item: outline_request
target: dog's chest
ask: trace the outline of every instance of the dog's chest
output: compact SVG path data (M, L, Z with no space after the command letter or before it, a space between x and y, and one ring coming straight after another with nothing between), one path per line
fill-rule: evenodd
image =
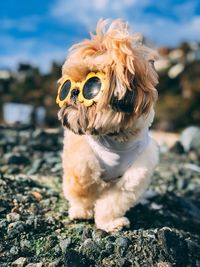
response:
M97 158L99 162L100 166L102 170L102 179L107 182L117 179L123 175L128 168L132 165L139 155L140 155L147 145L149 141L148 131L145 131L141 136L141 138L123 143L120 143L107 136L100 136L96 137L90 136L86 136L87 141L91 147Z

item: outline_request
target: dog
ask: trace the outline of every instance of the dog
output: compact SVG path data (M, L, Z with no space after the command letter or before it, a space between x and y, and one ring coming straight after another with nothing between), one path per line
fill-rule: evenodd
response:
M124 213L137 204L147 188L154 170L159 160L159 150L157 144L149 135L149 128L153 121L155 103L157 99L157 91L155 87L158 82L158 76L154 67L154 63L157 58L157 53L142 44L142 36L138 34L131 34L127 23L120 18L111 22L101 19L97 22L96 33L91 33L91 38L81 41L70 48L67 58L62 67L62 75L56 101L60 108L58 117L64 128L64 145L62 157L63 167L63 187L64 195L69 202L69 219L89 219L94 218L97 227L107 232L117 231L129 226L130 222Z

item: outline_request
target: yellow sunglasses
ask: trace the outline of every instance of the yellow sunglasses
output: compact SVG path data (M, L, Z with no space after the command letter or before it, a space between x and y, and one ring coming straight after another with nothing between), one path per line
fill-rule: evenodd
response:
M88 107L99 100L104 90L108 84L108 79L105 73L101 72L91 72L87 75L86 79L81 82L77 82L73 81L70 77L66 75L61 79L61 83L58 90L58 94L56 99L56 103L58 104L60 108L65 104L71 100L69 99L78 98L79 103L80 102L85 104L84 105Z

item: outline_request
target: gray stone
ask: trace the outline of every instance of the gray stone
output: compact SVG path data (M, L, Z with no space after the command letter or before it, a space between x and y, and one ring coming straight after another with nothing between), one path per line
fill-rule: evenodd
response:
M20 242L20 246L23 251L26 251L31 249L32 245L30 241L26 239L25 240L21 240Z
M62 264L60 264L60 260L55 260L57 261L54 261L48 264L48 267L58 267Z
M19 214L15 212L12 212L8 214L7 213L6 218L8 222L13 222L21 220L20 219L20 214Z
M44 266L42 262L37 262L39 263L30 263L25 266L27 267L43 267Z
M29 163L29 159L26 157L22 155L18 154L13 154L8 157L7 158L7 163L10 164L27 164Z
M27 261L27 259L25 257L21 257L19 258L12 263L13 266L20 267L24 267Z
M71 242L71 238L66 239L62 240L60 242L60 247L63 253L64 253L69 246L70 246Z
M14 246L12 248L11 246L10 253L12 255L16 255L20 252L19 251L18 247Z
M193 141L194 138L196 138L196 136L199 136L200 139L200 128L192 126L190 127L189 127L183 130L183 132L181 134L180 141L183 146L185 151L187 152L191 149L191 145Z

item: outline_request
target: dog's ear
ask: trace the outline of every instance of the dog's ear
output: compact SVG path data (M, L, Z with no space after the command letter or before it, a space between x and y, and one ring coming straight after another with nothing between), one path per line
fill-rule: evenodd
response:
M134 110L135 98L136 97L135 92L131 89L132 90L127 90L124 97L121 99L119 99L113 94L111 98L110 105L113 110L117 112L122 112L131 114Z

